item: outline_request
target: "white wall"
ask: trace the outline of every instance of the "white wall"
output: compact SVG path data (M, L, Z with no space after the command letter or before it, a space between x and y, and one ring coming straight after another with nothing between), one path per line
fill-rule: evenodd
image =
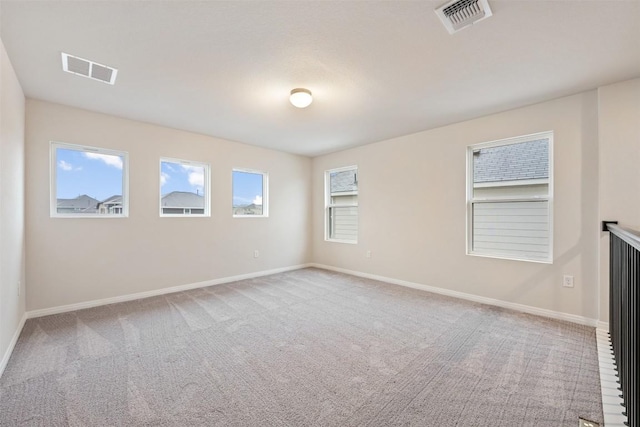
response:
M600 178L600 220L617 220L621 226L640 230L640 78L598 88L599 104ZM608 233L600 233L600 320L608 323L609 285L609 267L608 263L609 251L609 240Z
M555 311L597 320L598 300L598 190L597 92L592 91L581 94L319 157L313 159L313 258L317 263ZM540 132L554 130L554 260L553 265L469 256L465 254L465 208L466 145ZM359 173L359 239L357 245L326 242L323 235L323 174L324 170L357 164ZM562 288L563 274L575 275L575 288ZM368 249L373 253L370 259L364 257Z
M25 98L2 42L0 41L0 212L0 375L4 369L25 312L24 236L24 126ZM18 282L21 282L20 296L18 294Z
M27 297L27 310L35 310L136 293L302 264L310 261L310 159L303 157L219 139L29 99L27 103L26 176L27 275L29 282ZM128 151L130 167L130 213L127 219L49 218L49 144L50 140ZM166 157L206 162L211 165L212 185L211 218L160 218L158 214L159 192L159 157ZM254 169L269 172L269 218L232 218L231 187L232 168ZM253 258L254 250L260 250L260 258Z

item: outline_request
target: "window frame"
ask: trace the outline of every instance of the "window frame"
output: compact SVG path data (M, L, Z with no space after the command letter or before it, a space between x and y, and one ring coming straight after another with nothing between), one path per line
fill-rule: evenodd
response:
M158 201L159 217L166 218L203 218L211 217L210 200L211 187L210 176L211 178L210 164L205 162L201 162L175 158L167 157L160 157L158 165L159 165L158 182L158 193L159 197ZM162 200L162 185L161 181L162 177L162 162L175 163L181 165L195 166L204 168L204 186L203 190L204 204L204 213L202 214L185 213L179 214L174 213L168 214L163 213Z
M471 256L549 264L553 264L554 232L553 222L554 212L553 205L554 173L553 160L554 132L551 130L542 132L469 145L467 146L466 169L466 254ZM483 252L479 253L473 250L473 211L474 205L479 203L512 202L540 202L547 201L548 205L548 222L549 226L548 235L548 257L543 259L535 259L515 255L511 256L503 253L495 254ZM548 177L546 182L548 191L546 196L513 196L491 197L474 197L474 151L481 149L522 143L540 139L548 139ZM480 186L485 188L489 188L494 186Z
M244 168L232 168L231 179L231 196L232 218L269 218L269 174L270 173L254 169ZM256 215L242 214L238 215L234 213L233 199L234 197L234 172L248 173L262 175L262 215Z
M331 175L333 173L351 170L355 170L356 177L356 181L359 182L358 166L355 165L347 166L325 170L324 177L324 200L325 204L324 213L324 240L328 242L352 244L358 244L360 230L359 225L359 197L355 203L345 204L339 204L331 203L331 189L330 185ZM355 207L358 211L358 228L355 240L339 239L331 238L331 219L332 217L330 212L332 208L339 208L343 207ZM355 195L359 196L359 187Z
M50 148L49 152L50 160L50 218L128 218L129 214L129 154L125 151L96 147L82 144L75 144L57 141L50 141ZM98 213L92 214L80 214L76 213L70 214L61 214L57 212L57 171L58 165L57 152L58 148L82 152L87 152L122 157L123 162L122 173L122 212L119 214L102 214Z

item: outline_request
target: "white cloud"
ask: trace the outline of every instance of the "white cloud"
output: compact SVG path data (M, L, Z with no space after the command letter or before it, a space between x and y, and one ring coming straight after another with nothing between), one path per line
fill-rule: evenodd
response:
M204 172L205 171L202 170L198 171L193 171L189 172L189 177L188 177L190 185L194 186L195 187L203 188L204 186Z
M60 168L65 171L71 171L73 168L73 166L69 163L63 160L60 160L58 163L59 168Z
M115 155L99 154L100 153L83 152L84 156L89 159L98 160L102 161L109 166L114 167L118 169L123 169L123 161L121 157Z
M170 180L170 175L165 172L162 172L160 177L161 185L162 186L164 186L169 178Z
M181 165L184 171L188 172L188 180L190 185L200 189L204 188L204 167L200 166L194 166L182 164Z
M256 195L252 202L253 204L258 205L262 205L263 203L262 196L258 195Z

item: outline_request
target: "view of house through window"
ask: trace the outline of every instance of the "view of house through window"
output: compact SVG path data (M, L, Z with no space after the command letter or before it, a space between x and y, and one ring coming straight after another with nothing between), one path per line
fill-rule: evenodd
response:
M263 172L238 169L232 170L232 208L234 217L268 216L268 174Z
M325 193L326 204L325 218L326 240L356 243L358 234L358 177L356 165L351 167L329 170L325 172Z
M126 192L127 168L127 153L98 148L51 142L51 216L126 216L128 212L128 200Z
M209 216L209 168L207 164L183 160L162 158L160 162L160 216Z
M552 262L552 178L551 174L552 132L476 145L468 147L468 210L468 253L478 255L524 260Z

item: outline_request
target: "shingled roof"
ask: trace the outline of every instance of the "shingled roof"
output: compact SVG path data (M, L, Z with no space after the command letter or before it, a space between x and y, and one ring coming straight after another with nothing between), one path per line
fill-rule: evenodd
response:
M67 211L89 213L95 213L97 209L98 200L95 199L87 195L81 195L77 197L72 199L57 199L57 206L58 212L63 211Z
M357 192L357 169L352 169L350 170L340 171L331 173L330 180L331 193Z
M120 195L114 195L100 202L100 204L122 204L122 196Z
M162 204L161 202L163 208L204 208L204 197L200 195L190 192L174 191L163 196L162 199Z
M547 138L537 140L481 149L474 152L474 183L482 183L540 179L546 179L549 175L549 142Z

